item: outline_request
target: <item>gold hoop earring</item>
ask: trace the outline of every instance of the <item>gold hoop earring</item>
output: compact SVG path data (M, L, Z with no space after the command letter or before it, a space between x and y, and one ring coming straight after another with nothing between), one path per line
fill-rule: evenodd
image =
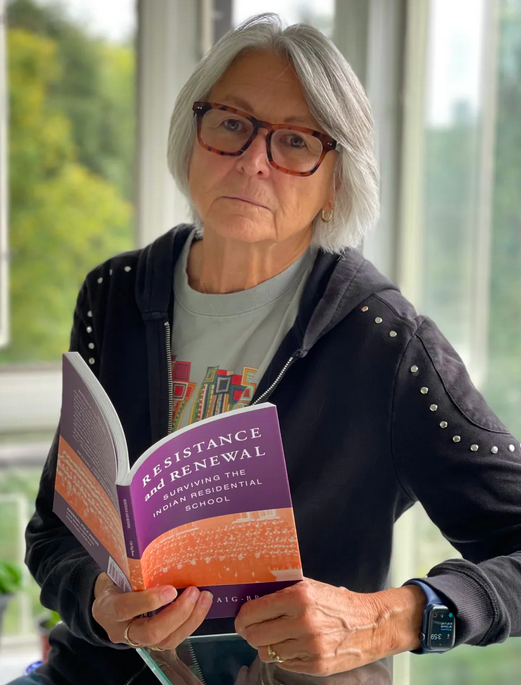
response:
M322 208L321 213L321 220L326 223L327 223L333 218L334 210L335 209L330 209L332 210L328 213L329 215L327 219L325 217L325 212Z

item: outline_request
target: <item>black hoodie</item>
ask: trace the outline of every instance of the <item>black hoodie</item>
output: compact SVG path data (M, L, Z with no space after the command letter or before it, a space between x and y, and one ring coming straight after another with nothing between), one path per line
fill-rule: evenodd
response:
M298 316L260 382L253 402L269 400L278 407L304 573L308 577L365 594L387 588L394 522L418 499L446 538L463 555L432 567L425 581L457 611L456 642L485 646L521 633L521 447L486 404L470 380L461 359L432 322L418 314L394 286L354 249L339 257L319 252L303 293ZM147 247L110 259L87 275L76 305L70 349L80 351L106 390L122 420L132 461L168 431L171 382L168 363L173 312L173 269L192 225L179 225ZM138 685L150 680L137 653L123 645L113 645L92 617L93 587L100 569L52 511L57 445L55 440L44 468L35 513L27 528L27 565L41 587L42 604L59 612L65 623L53 631L50 662L40 670L56 683Z

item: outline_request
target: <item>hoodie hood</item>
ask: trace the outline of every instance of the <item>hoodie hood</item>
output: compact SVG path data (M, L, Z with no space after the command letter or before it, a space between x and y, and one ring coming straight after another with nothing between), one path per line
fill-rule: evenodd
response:
M305 356L317 341L332 329L355 308L373 294L386 290L399 290L396 286L384 276L356 250L349 248L340 256L319 251L303 292L298 315L292 331L301 356ZM194 228L194 224L180 224L161 236L143 250L139 256L136 284L136 301L144 319L172 318L173 306L173 284L174 266L189 235Z

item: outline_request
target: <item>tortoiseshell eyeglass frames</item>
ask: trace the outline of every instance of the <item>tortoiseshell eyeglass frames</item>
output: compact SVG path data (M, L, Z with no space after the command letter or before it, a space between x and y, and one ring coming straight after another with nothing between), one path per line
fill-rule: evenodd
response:
M317 170L328 152L337 149L337 141L328 135L311 129L295 125L281 124L273 124L260 120L241 110L216 103L204 102L194 102L193 109L197 117L197 131L199 143L206 149L217 154L227 156L240 156L253 142L260 128L267 129L266 143L268 160L273 167L285 173L300 176L309 176Z

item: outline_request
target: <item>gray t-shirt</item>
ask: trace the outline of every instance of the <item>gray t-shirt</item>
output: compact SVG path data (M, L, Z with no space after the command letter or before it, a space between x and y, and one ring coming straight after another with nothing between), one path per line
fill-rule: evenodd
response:
M188 239L176 264L174 275L174 292L175 296L172 337L172 365L174 398L173 426L175 430L199 420L233 409L248 406L260 381L280 343L294 323L303 289L314 262L316 250L311 247L295 262L278 275L250 289L230 294L203 294L191 288L188 282L187 271L188 255L195 231Z

